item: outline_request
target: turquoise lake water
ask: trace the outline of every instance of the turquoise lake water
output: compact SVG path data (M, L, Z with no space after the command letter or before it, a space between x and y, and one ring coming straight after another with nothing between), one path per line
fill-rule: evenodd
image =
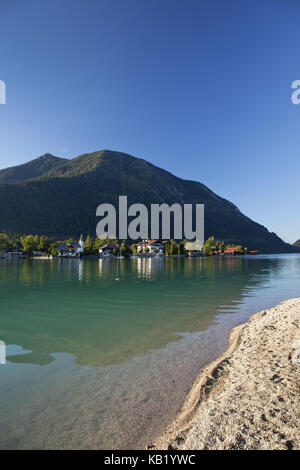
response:
M244 322L254 313L291 297L300 297L300 255L265 255L265 256L197 258L106 260L0 260L0 339L6 342L7 364L0 366L0 449L35 448L44 449L83 448L122 449L143 448L162 432L180 409L186 394L202 367L221 354L228 345L228 338L232 327Z

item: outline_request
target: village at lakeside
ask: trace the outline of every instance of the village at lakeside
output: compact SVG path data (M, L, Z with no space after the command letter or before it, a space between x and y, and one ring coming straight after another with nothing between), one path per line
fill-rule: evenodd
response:
M0 233L0 258L20 258L29 257L46 259L61 258L110 258L117 257L126 258L138 256L139 257L164 257L173 256L190 257L213 256L254 255L260 254L259 250L250 250L246 247L239 245L232 244L217 240L212 236L202 245L194 245L186 240L179 241L171 240L164 240L144 239L137 243L130 244L127 240L101 239L97 238L93 240L89 235L84 239L82 235L78 241L70 239L59 241L50 238L46 236L30 235L23 236Z

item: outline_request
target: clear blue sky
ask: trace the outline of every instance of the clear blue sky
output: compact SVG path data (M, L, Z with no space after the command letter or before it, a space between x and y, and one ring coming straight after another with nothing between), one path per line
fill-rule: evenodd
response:
M25 162L47 152L60 156L69 157L104 148L120 150L145 159L184 178L201 181L217 193L235 203L245 214L276 232L286 241L293 242L300 237L299 203L300 199L300 106L291 104L291 83L300 78L299 56L300 32L300 2L296 0L96 0L25 0L1 0L0 21L0 79L7 83L7 105L0 105L0 168Z

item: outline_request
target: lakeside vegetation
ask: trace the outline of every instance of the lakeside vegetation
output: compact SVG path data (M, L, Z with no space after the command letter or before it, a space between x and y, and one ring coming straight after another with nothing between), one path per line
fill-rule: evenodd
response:
M31 234L27 235L21 235L13 233L6 233L0 233L0 252L7 252L15 250L22 250L27 256L38 255L42 254L48 256L58 256L59 252L59 246L76 242L76 239L70 238L63 240L56 240L45 235L40 236ZM113 246L112 251L115 256L125 256L134 255L141 256L149 254L150 249L146 246L143 252L139 251L136 243L130 244L125 240L92 238L89 234L84 240L83 245L83 254L88 256L99 255L99 247L109 244ZM203 247L203 253L207 256L212 256L218 254L223 254L231 248L234 248L236 254L247 254L247 248L240 245L227 244L223 241L218 241L212 235L205 243ZM176 241L172 238L165 246L165 250L164 254L167 256L178 255L183 255L186 253L185 244L188 240Z
M223 254L231 248L235 249L236 253L242 255L247 253L248 252L248 248L241 245L227 244L223 241L221 241L215 240L214 236L212 236L208 238L203 247L203 251L206 256L210 256L216 254Z
M35 252L42 252L47 255L58 256L58 249L59 245L65 245L78 241L74 238L70 238L63 240L56 240L53 238L42 235L23 235L4 233L0 233L0 251L21 250L30 257ZM146 246L144 253L138 253L136 243L130 244L125 240L120 240L107 238L105 239L93 238L88 235L84 240L83 247L84 251L84 255L97 255L101 246L108 244L114 245L113 254L116 255L126 256L131 254L136 255L148 254L149 250ZM166 246L165 254L167 255L184 254L184 242L177 243L175 240L171 240Z

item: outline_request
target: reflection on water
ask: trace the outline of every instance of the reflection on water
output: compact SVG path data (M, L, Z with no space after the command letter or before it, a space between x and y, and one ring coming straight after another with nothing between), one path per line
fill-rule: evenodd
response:
M282 255L280 256L152 259L154 258L79 260L0 260L0 337L8 346L8 365L0 368L0 416L7 429L5 436L0 432L0 446L4 448L33 446L58 448L75 447L128 448L143 445L165 426L181 405L185 393L203 365L217 356L226 347L229 331L235 325L246 320L250 314L287 298L300 296L300 255Z
M1 270L1 332L6 344L18 344L32 353L15 355L10 361L38 364L42 365L52 361L51 352L63 352L73 354L78 364L98 366L119 363L157 348L161 348L170 342L179 339L180 333L207 329L221 304L226 304L229 312L237 308L236 301L241 300L246 288L251 288L268 280L269 272L276 273L280 260L272 259L267 263L252 259L232 257L200 260L176 258L168 259L139 258L131 260L99 260L95 261L65 260L49 262L24 260L20 263L4 263Z

